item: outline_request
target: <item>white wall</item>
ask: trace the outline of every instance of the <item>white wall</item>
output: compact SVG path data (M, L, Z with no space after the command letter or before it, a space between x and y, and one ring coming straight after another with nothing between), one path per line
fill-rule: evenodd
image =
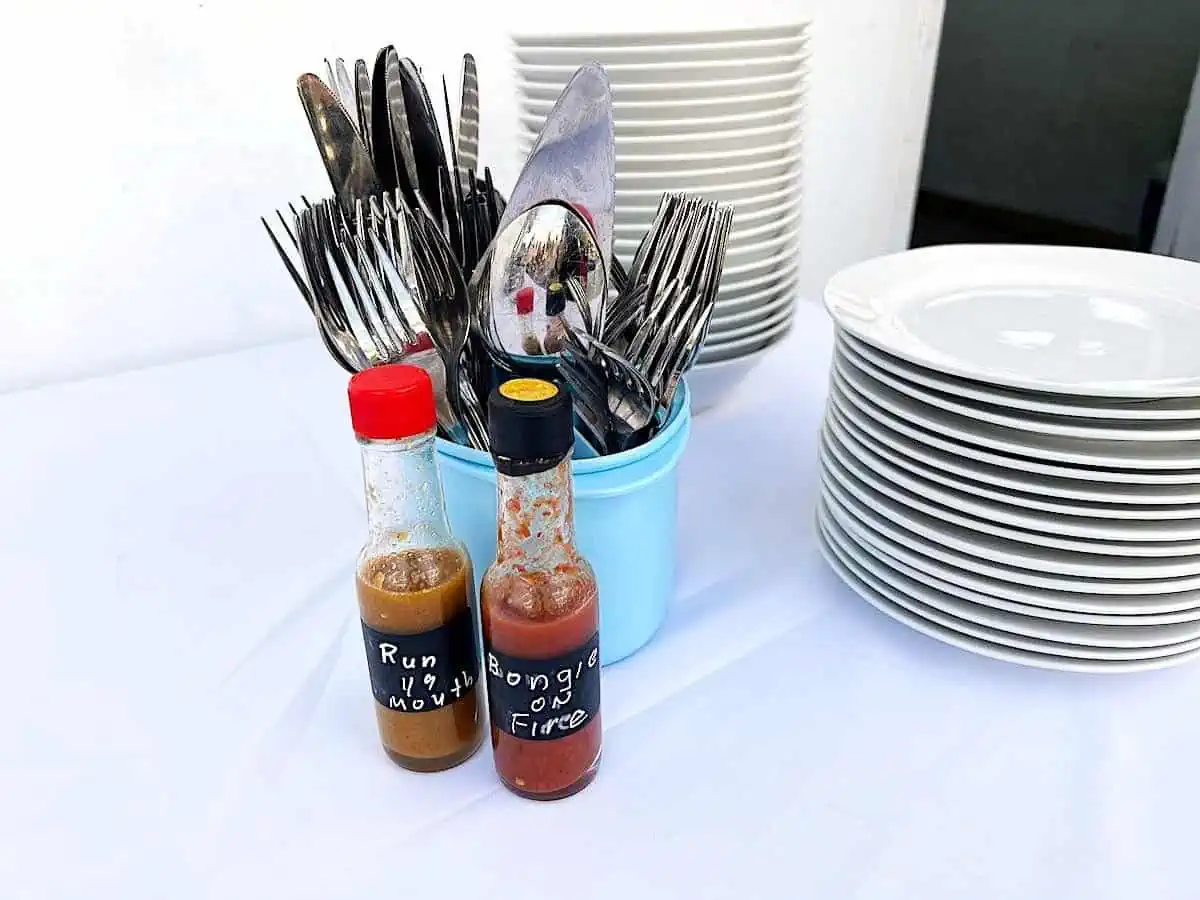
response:
M1147 180L1173 152L1200 48L1200 2L1191 0L950 0L947 6L922 186L948 195L1128 234L1135 232Z
M296 75L306 69L319 72L325 55L366 56L389 40L429 71L444 71L456 85L460 53L474 51L482 71L482 152L507 187L516 173L516 156L508 150L514 116L505 34L561 19L562 5L543 0L508 6L471 0L435 5L371 0L337 4L309 0L115 0L104 3L48 0L9 15L0 36L0 51L10 73L0 168L5 174L4 219L0 235L0 391L312 333L308 316L267 241L257 217L302 194L324 195L329 188L293 89ZM905 245L942 0L754 0L721 6L620 1L581 7L571 14L572 27L727 27L817 15L815 70L811 98L803 246L806 294L816 295L830 273L845 263Z

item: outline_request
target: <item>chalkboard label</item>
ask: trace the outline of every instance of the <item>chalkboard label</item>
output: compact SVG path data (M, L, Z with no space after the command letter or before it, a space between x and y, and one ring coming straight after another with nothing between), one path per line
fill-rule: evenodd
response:
M466 696L475 685L479 671L472 615L469 610L464 610L448 624L419 634L394 634L377 631L362 622L363 635L374 697L381 706L401 712L429 712L449 706Z
M579 731L597 717L600 707L600 668L598 633L578 649L554 658L536 660L511 656L492 649L486 651L489 704L492 725L515 737L530 740L556 740Z

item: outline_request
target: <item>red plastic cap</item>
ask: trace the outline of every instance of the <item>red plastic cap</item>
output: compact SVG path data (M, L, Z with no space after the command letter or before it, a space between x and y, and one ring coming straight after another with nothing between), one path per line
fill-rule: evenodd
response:
M516 292L517 312L522 315L531 313L533 310L535 294L533 287L528 286L520 289Z
M398 440L426 432L436 427L436 410L433 386L430 376L421 368L404 364L391 364L370 368L358 373L351 378L348 390L352 424L355 432L360 438L379 440Z

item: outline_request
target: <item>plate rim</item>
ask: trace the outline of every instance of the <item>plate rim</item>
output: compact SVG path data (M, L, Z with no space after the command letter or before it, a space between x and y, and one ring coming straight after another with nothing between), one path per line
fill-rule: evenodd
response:
M878 397L879 388L905 397L881 382L860 387L853 379L859 377L874 380L868 373L857 371L848 376L835 349L834 365L843 379L894 415L906 415L926 429L959 442L1013 456L1015 464L1025 465L1026 461L1049 460L1071 465L1118 470L1123 474L1129 470L1178 472L1193 469L1195 478L1200 480L1200 441L1147 442L1151 447L1166 444L1195 444L1195 456L1186 460L1147 456L1145 452L1137 453L1107 455L1098 452L1094 454L1053 447L1044 440L1039 442L1032 440L1026 444L1001 434L987 434L988 429L1003 429L1008 427L975 420L968 420L982 426L973 430L960 426L953 421L937 423L936 415L966 418L959 414L915 403L902 413L890 408L896 405L895 401ZM1101 442L1094 439L1069 438L1033 432L1020 432L1034 438ZM1132 450L1138 446L1134 441L1103 441L1108 444L1129 444Z
M836 524L862 552L915 581L927 579L937 583L941 591L952 594L960 591L973 597L985 598L986 602L974 601L982 605L997 604L996 608L1014 607L1014 611L1026 616L1084 624L1128 625L1147 624L1155 625L1194 622L1200 627L1200 591L1196 591L1196 606L1172 604L1167 612L1127 612L1120 600L1106 611L1094 611L1075 605L1070 608L1052 607L1035 594L1022 595L1022 588L1028 590L1027 586L1011 585L983 576L965 572L910 548L895 548L893 544L880 545L863 536L845 522L837 519ZM996 582L1003 593L991 593L986 581ZM905 556L920 559L920 564L910 562Z
M1045 529L1017 524L1012 515L1000 509L987 516L959 505L952 505L942 496L950 493L949 489L930 487L928 496L901 482L897 476L886 474L854 457L853 448L848 447L835 435L822 431L822 447L829 446L834 463L853 479L905 506L923 514L970 530L1036 546L1082 553L1095 552L1107 556L1135 559L1155 559L1179 554L1134 552L1136 547L1149 544L1160 545L1182 544L1186 555L1200 556L1200 534L1177 538L1135 538L1085 534L1068 530L1063 516L1044 522ZM933 512L888 493L893 488L915 496L917 502L936 508L945 508L946 513ZM1085 546L1075 548L1067 545L1089 543L1114 547L1113 552L1088 551ZM899 476L917 482L917 477L899 470ZM1130 552L1120 553L1117 545L1130 545ZM1127 527L1121 531L1133 532L1139 530L1124 520ZM855 470L856 466L867 470L867 477ZM964 524L960 519L976 521L980 524ZM1020 535L1029 534L1033 537L1013 536L1014 532ZM995 505L1003 507L1003 502L991 501ZM1050 531L1046 529L1055 526L1060 530ZM877 483L888 483L887 489Z
M1164 421L1200 418L1200 398L1166 398L1171 402L1179 400L1194 403L1194 409L1146 407L1146 401L1136 399L1131 402L1126 398L1088 398L1084 395L1044 394L1045 399L1033 396L1038 392L979 382L924 367L892 355L865 342L843 329L837 328L839 337L877 366L932 390L1007 408L1080 418L1144 420L1148 419ZM1069 403L1073 400L1092 399L1097 401L1096 405L1085 406ZM1110 400L1113 405L1107 407L1099 405Z
M888 516L871 508L873 513L892 527L917 535L925 542L934 542L954 553L980 563L978 570L1001 567L1000 571L1011 570L1020 580L1015 583L1030 583L1044 575L1063 582L1071 580L1094 582L1093 587L1115 583L1142 588L1149 584L1177 584L1200 585L1200 554L1180 564L1162 565L1162 558L1138 559L1138 566L1120 565L1121 557L1098 557L1103 561L1084 564L1079 560L1084 554L1028 545L1020 548L991 546L998 543L1017 544L1017 542L970 531L964 527L935 520L936 528L914 518L911 511L893 504L886 506ZM848 495L858 507L869 508L867 503L843 486L835 475L832 480L825 477L826 470L823 460L821 466L822 485L844 506ZM992 575L1000 580L1015 580ZM1169 569L1178 569L1174 574L1169 574ZM1138 594L1138 589L1125 592ZM923 514L928 520L935 517Z
M984 447L965 444L920 425L900 420L895 413L879 406L873 398L865 397L834 370L831 374L831 390L836 390L848 404L881 425L910 439L948 454L964 454L972 460L1006 470L1034 472L1050 477L1075 481L1082 485L1093 484L1126 484L1160 486L1171 485L1200 486L1200 472L1184 476L1168 471L1144 470L1078 469L1051 461L1043 461L1032 459L1006 459L1004 455ZM915 428L917 433L909 434Z
M822 522L817 522L818 548L830 568L846 586L879 611L901 624L932 638L965 651L1000 661L1025 665L1038 668L1089 674L1115 674L1164 668L1183 663L1200 654L1200 647L1174 654L1138 659L1110 660L1064 657L999 644L955 630L925 618L891 600L861 579L835 555L822 530Z
M1048 513L1076 516L1081 514L1069 510L1106 505L1129 512L1110 516L1092 514L1097 518L1142 521L1176 521L1194 518L1200 521L1200 490L1194 502L1144 503L1140 502L1121 502L1104 499L1081 499L1081 503L1057 502L1070 495L1038 493L1027 486L1008 487L1001 481L989 481L960 473L953 465L954 460L946 460L944 472L917 454L906 453L887 441L851 422L836 401L828 404L826 418L840 434L844 432L847 438L875 456L883 459L896 468L912 467L922 477L953 489L978 491L999 501L1001 497L1019 495L1020 503L1032 505ZM1183 515L1156 515L1147 511L1147 507L1157 507L1163 510L1187 510ZM1047 501L1046 496L1055 498Z
M881 582L922 605L964 621L1024 638L1100 650L1119 649L1152 649L1170 647L1185 643L1200 646L1200 620L1151 624L1137 624L1132 621L1105 623L1090 623L1044 618L991 606L987 603L969 599L927 584L893 567L888 561L877 558L870 549L863 547L835 521L828 524L831 536L847 556ZM1145 638L1118 639L1114 636L1123 631L1127 636L1135 629L1175 629L1176 635L1181 627L1191 634L1187 637L1164 640L1153 638L1147 643ZM1040 626L1039 623L1050 623L1052 633L1062 628L1100 629L1100 635L1088 638L1078 634L1067 640L1065 634L1055 637L1022 630ZM973 606L1019 620L1005 627L988 620L988 613L978 613ZM894 575L903 580L903 586L892 581ZM985 601L992 599L978 594ZM1032 620L1032 624L1025 624L1024 620Z
M937 408L961 417L1019 431L1060 436L1083 440L1105 440L1124 442L1200 441L1200 409L1190 429L1178 429L1178 433L1172 433L1161 425L1134 419L1125 420L1124 427L1093 425L1087 423L1108 421L1099 417L1086 417L1079 425L1042 420L1072 418L1068 415L1024 410L1027 416L1040 416L1041 420L1024 420L1022 415L1007 411L1010 407L1001 407L997 412L976 408L976 404L986 406L987 402L953 395L937 396L942 392L910 382L902 376L894 374L876 363L839 337L838 347L864 374L921 405ZM1187 419L1172 419L1167 422L1187 422Z
M1170 271L1200 284L1200 273L1191 269L1199 264L1158 255L1091 247L999 244L955 244L920 248L882 256L847 267L831 277L824 291L825 307L837 325L867 343L883 351L929 369L977 381L1039 392L1081 396L1142 398L1200 397L1200 368L1194 376L1153 382L1107 381L1068 382L998 371L935 351L921 340L896 341L895 310L904 306L903 299L892 299L869 285L878 278L895 283L948 268L970 269L984 262L993 267L1027 266L1070 271L1077 282L1100 267L1108 273L1104 284L1111 286L1116 271L1136 266L1142 274L1131 287L1142 292L1149 290L1144 279ZM1200 300L1194 292L1175 298L1200 309ZM888 275L887 269L898 267L900 272ZM1117 280L1133 280L1131 273Z

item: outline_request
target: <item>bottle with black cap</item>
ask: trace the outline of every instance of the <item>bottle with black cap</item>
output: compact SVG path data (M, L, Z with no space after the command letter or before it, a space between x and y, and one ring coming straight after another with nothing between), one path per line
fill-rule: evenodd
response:
M481 613L495 766L503 783L515 793L535 799L557 799L579 792L593 780L601 754L599 633L599 602L594 572L577 548L574 535L571 457L574 438L570 395L553 383L535 378L516 378L501 384L489 397L489 429L498 482L498 535L496 560L484 575L481 591Z

